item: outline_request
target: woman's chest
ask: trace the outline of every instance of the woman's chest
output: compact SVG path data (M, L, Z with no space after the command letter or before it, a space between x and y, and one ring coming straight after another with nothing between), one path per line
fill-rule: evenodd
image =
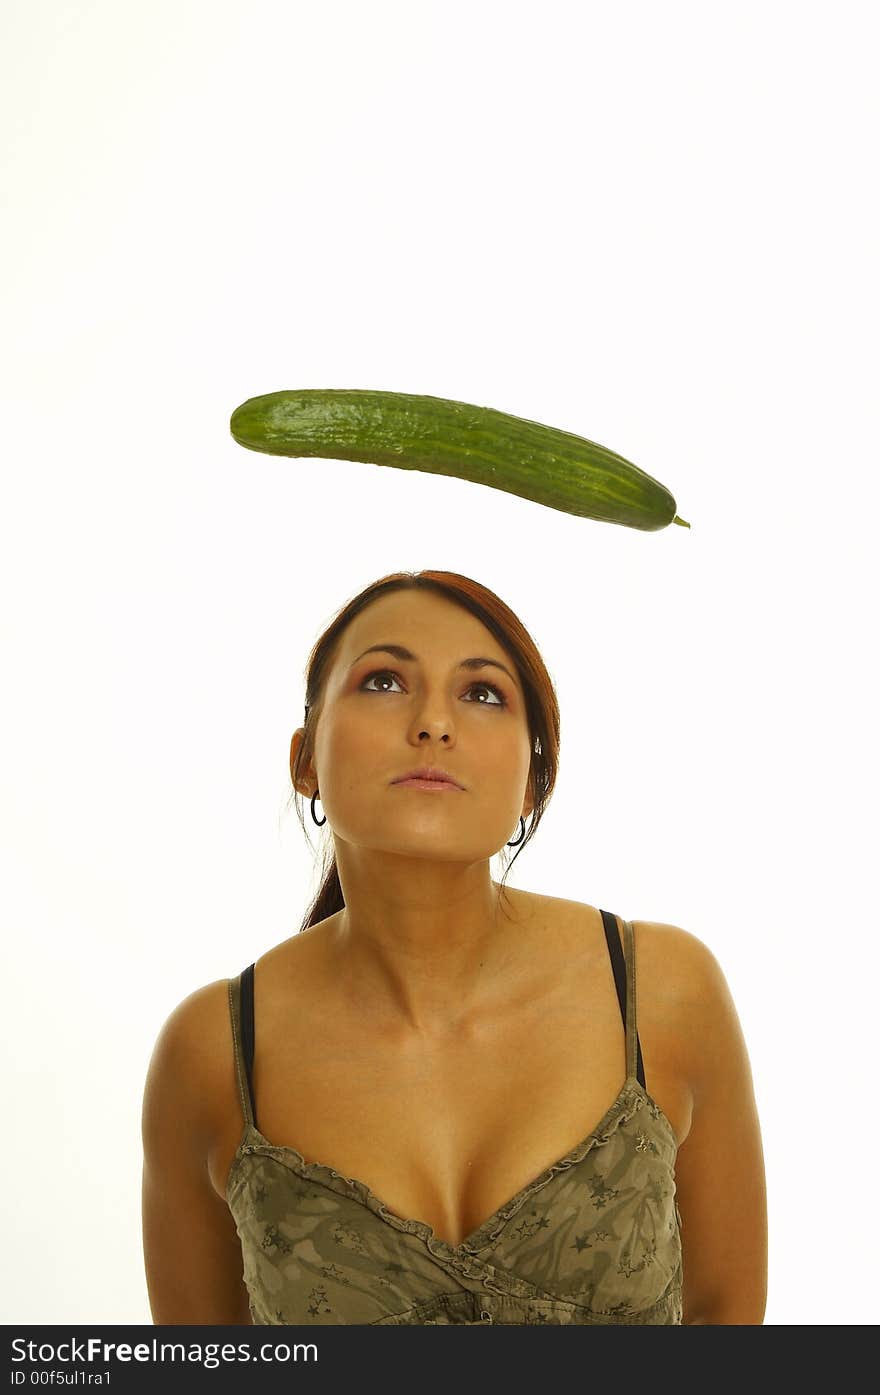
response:
M456 1246L533 1179L579 1144L603 1119L620 1094L626 1075L625 1036L622 1014L610 974L604 986L593 973L579 989L576 982L506 1016L504 1023L426 1040L377 1041L351 1026L306 1015L297 1030L281 1034L268 1009L256 1027L253 1081L257 1128L271 1144L295 1148L309 1162L318 1162L367 1185L398 1216L425 1221L441 1239ZM669 1067L662 1032L647 1010L640 1013L639 1032L649 1092L682 1142L690 1123L690 1092ZM222 1196L244 1123L233 1098L210 1161L213 1184Z

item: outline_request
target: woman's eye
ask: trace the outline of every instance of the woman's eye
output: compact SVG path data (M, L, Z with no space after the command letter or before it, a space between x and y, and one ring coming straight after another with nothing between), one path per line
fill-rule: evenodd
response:
M396 675L386 670L376 671L368 675L364 680L361 686L364 687L375 678L380 677L386 677L391 678L397 681Z
M506 701L500 689L493 684L477 681L469 685L469 691L482 689L494 695L495 701L481 701L476 705L491 706L506 706ZM372 683L374 679L387 678L399 683L399 677L391 670L376 670L371 673L363 680L361 687L369 691L389 691L388 687L380 689L374 688L370 689L366 686Z
M482 689L495 695L497 702L483 703L478 705L504 705L504 699L499 689L491 684L478 682L471 685L471 688Z

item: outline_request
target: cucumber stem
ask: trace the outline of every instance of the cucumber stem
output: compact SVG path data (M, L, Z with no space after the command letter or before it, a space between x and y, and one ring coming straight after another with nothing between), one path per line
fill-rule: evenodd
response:
M691 525L676 515L673 519L672 522L688 528L692 527Z

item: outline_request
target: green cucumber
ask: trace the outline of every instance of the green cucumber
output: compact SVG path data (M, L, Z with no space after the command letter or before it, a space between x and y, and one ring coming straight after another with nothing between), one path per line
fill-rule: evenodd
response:
M660 530L672 522L690 528L676 513L675 499L663 485L623 457L583 437L486 407L432 396L354 389L304 389L279 391L247 399L233 413L229 425L235 441L250 449L276 455L350 460L455 477L495 488L570 514L647 531Z

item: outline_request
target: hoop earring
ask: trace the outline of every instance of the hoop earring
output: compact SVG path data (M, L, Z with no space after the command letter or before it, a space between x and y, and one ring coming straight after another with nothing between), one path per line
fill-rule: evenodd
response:
M507 843L506 846L518 846L523 840L525 836L525 820L521 815L520 819L520 823L522 826L520 834L518 838Z
M315 805L315 800L320 797L317 789L311 798L311 813L313 821L316 825L321 826L326 823L326 815L321 819L316 818Z

